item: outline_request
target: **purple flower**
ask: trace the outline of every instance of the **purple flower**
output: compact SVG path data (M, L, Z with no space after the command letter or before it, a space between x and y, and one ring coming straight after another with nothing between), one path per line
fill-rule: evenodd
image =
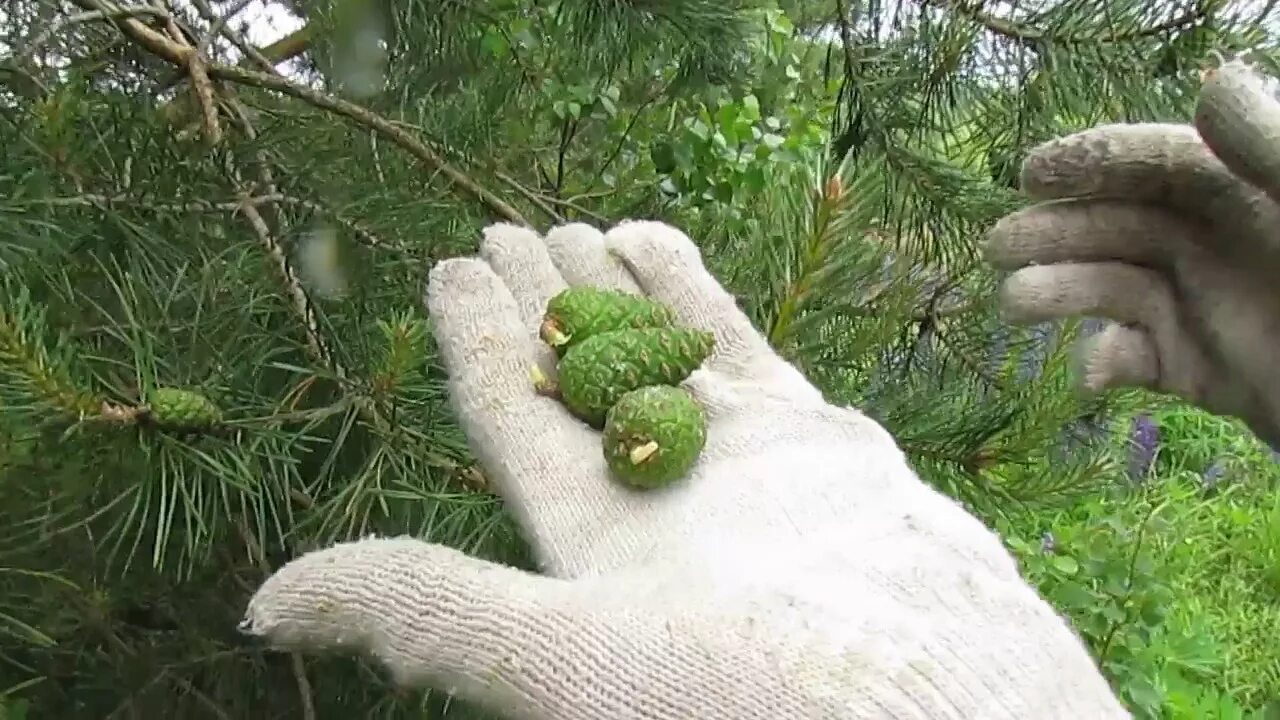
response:
M1207 491L1212 491L1224 478L1227 468L1227 464L1225 458L1219 458L1212 463L1205 471L1202 476L1202 480L1203 488Z
M1144 413L1135 416L1131 422L1129 437L1130 443L1129 464L1128 469L1130 479L1136 482L1141 482L1146 478L1150 471L1159 446L1159 428L1149 414Z

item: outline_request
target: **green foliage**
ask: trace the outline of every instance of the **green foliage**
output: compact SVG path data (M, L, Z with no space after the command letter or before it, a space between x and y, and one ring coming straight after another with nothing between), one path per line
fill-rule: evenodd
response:
M1119 477L1114 490L1068 508L1030 514L999 525L1029 578L1069 618L1100 661L1107 674L1139 718L1264 718L1280 709L1280 664L1270 640L1280 628L1280 584L1280 493L1280 467L1273 452L1241 432L1237 424L1193 410L1173 408L1155 413L1161 432L1161 449L1154 476L1138 487ZM1117 422L1116 453L1127 452L1126 422ZM1229 475L1217 476L1209 470L1225 460Z
M993 311L994 278L976 258L975 242L993 219L1023 202L1014 190L1019 159L1037 141L1103 121L1189 118L1197 68L1214 53L1249 48L1274 65L1266 18L1245 2L1039 2L1037 10L985 11L976 3L673 1L286 2L307 28L275 45L279 66L245 54L239 23L210 19L238 4L195 4L172 19L200 40L217 24L224 34L204 44L218 98L121 26L41 0L16 0L0 14L0 446L0 717L305 717L306 697L319 717L479 717L441 693L395 693L369 663L349 658L295 658L261 651L233 631L262 575L303 551L371 533L408 533L528 568L533 564L514 524L487 488L453 416L421 298L423 277L436 260L474 251L483 224L517 215L537 225L653 216L682 226L772 344L837 402L861 406L892 429L924 477L1002 528L1036 585L1073 620L1140 718L1254 717L1280 694L1273 640L1280 628L1280 522L1275 465L1237 425L1133 393L1084 404L1073 394L1067 348L1079 327L1006 328ZM191 429L146 421L156 387L201 393L221 410L216 421ZM1163 441L1145 485L1123 478L1131 413L1151 409Z

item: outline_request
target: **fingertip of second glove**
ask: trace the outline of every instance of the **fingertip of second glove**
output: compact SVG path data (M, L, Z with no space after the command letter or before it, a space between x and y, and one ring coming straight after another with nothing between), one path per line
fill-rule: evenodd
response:
M1162 239L1186 234L1186 228L1155 208L1133 205L1122 201L1069 199L1042 202L1006 215L995 222L979 243L979 249L985 261L998 270L1013 270L1030 264L1117 259L1146 264L1159 260Z
M1206 72L1198 95L1194 123L1205 143L1223 163L1259 189L1276 198L1280 198L1280 149L1276 148L1280 135L1280 104L1275 97L1276 81L1256 71L1255 66L1236 58Z
M1194 182L1206 166L1216 162L1203 143L1194 127L1188 124L1152 123L1109 123L1066 134L1044 142L1032 148L1022 162L1020 174L1020 190L1035 200L1043 200L1090 196L1147 197L1177 189L1183 183Z

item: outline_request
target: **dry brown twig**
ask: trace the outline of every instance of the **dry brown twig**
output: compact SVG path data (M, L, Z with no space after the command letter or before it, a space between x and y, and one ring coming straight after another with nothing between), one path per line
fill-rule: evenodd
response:
M295 681L298 687L302 704L302 713L304 720L317 720L312 688L306 674L305 663L300 654L296 652L290 652L290 662ZM272 569L260 542L245 520L241 518L236 527L250 557L262 574L264 580L272 574Z
M163 20L165 28L173 43L187 50L184 60L180 65L190 78L195 98L200 110L204 133L207 141L211 146L221 144L222 132L213 85L207 71L202 51L189 43L171 14L159 7L160 0L152 0L162 12L156 15Z
M571 199L564 199L533 190L505 172L495 171L494 176L511 187L517 192L524 196L556 222L564 222L566 218L552 206L558 206L570 209L582 215L602 223L608 223L608 219L584 207Z
M401 245L384 239L363 225L339 214L322 203L277 192L250 196L235 200L216 201L195 199L181 202L156 202L122 194L113 196L91 193L66 197L35 198L9 204L11 208L40 205L49 206L90 206L104 209L112 206L125 205L137 206L155 212L176 212L183 213L236 211L245 204L257 207L274 204L297 206L321 215L352 233L363 246L371 249L388 251L407 256L411 254L409 250Z

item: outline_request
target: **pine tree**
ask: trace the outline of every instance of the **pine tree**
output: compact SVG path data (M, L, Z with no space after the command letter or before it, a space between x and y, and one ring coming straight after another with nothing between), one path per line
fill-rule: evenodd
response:
M837 403L856 403L887 423L927 478L988 515L1059 498L1105 480L1115 464L1086 431L1106 407L1070 394L1065 349L1077 327L1004 328L992 308L994 278L978 261L974 245L991 220L1021 203L1014 187L1018 157L1038 140L1105 120L1187 118L1198 66L1212 54L1267 43L1261 20L1231 3L1056 2L1010 13L959 0L901 3L657 0L406 2L339 0L279 3L302 19L302 28L259 49L246 36L243 2L199 0L176 7L104 0L16 0L0 13L0 188L0 635L0 685L42 717L477 717L439 693L398 693L365 661L266 654L234 632L247 598L271 569L307 550L371 533L407 533L529 568L532 561L453 420L420 294L432 262L472 251L485 223L662 218L685 228L767 337Z

